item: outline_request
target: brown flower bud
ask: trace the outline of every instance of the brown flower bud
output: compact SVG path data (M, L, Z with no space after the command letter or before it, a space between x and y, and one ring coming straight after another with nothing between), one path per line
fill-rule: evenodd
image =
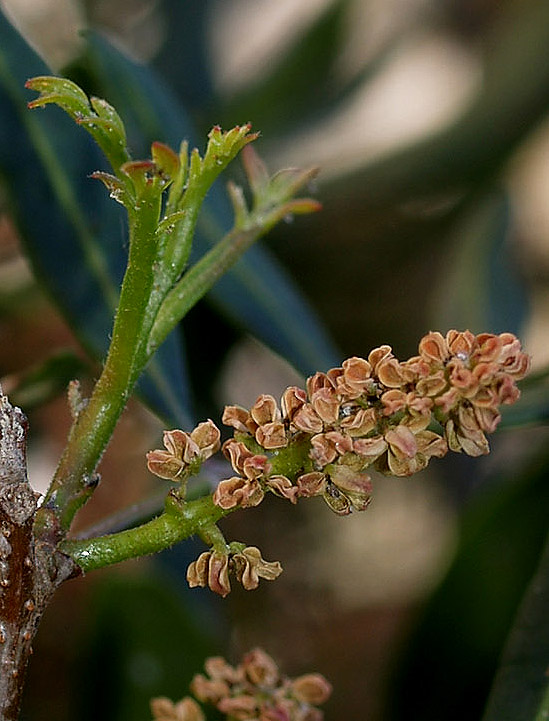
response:
M378 363L376 367L376 374L382 384L389 388L399 388L406 382L406 378L398 360L393 357L387 357Z
M246 478L250 479L250 480L262 478L270 472L271 465L268 461L267 456L258 454L245 459L243 463L243 472Z
M299 491L298 487L293 485L290 479L282 475L272 475L267 480L267 487L276 495L288 499L294 504L296 504Z
M380 362L392 356L392 350L391 346L387 345L383 345L379 347L372 350L368 356L368 361L372 369L372 372L377 373L377 367Z
M326 483L326 475L321 472L311 472L297 477L296 483L298 491L298 496L306 498L324 494Z
M271 450L288 446L288 440L283 422L269 422L258 427L255 434L255 438L259 445L268 450Z
M216 425L209 419L199 424L191 433L191 438L197 445L199 449L199 455L204 460L208 459L220 449L220 432Z
M367 409L361 408L348 415L344 416L340 423L341 428L345 434L353 438L365 435L371 432L376 426L378 419L374 408Z
M411 458L417 453L417 443L414 434L405 426L399 425L386 432L385 439L389 445L391 451L400 456Z
M188 457L192 461L200 449L187 433L178 429L170 431L165 431L163 435L163 442L166 450L155 450L147 453L147 465L150 471L161 478L168 479L174 479L181 475L189 462Z
M213 500L214 504L224 509L234 508L240 506L244 508L248 507L257 506L263 499L264 493L257 479L246 479L238 477L232 477L232 478L221 481L213 495Z
M250 413L254 421L260 426L268 423L280 421L281 419L281 414L274 397L268 394L261 394L258 398L250 410Z
M291 690L294 697L299 701L313 705L319 705L325 703L332 693L332 687L325 677L317 673L310 673L299 677L293 680L291 686Z
M344 361L342 365L345 386L356 397L366 392L372 383L371 375L372 371L372 367L368 361L359 357L353 357Z
M182 700L175 704L169 699L164 697L159 697L151 700L150 705L153 717L153 721L205 721L205 717L199 705L192 698L188 697L183 698Z
M466 454L475 457L489 453L489 446L486 438L478 423L473 408L467 408L459 406L457 416L450 419L445 426L445 432L449 448L453 451L459 452L463 450Z
M447 343L443 336L438 332L431 332L422 338L419 344L419 350L420 356L429 362L433 362L436 364L443 364L449 357L449 351Z
M209 551L201 554L198 559L190 564L187 570L187 580L191 589L198 586L203 587L208 586L211 590L224 597L229 593L231 589L228 575L229 561L229 555L214 551Z
M324 423L329 424L335 424L339 417L340 403L333 389L327 388L322 388L315 392L311 400L311 404L314 410Z
M252 684L263 687L274 688L280 678L278 667L273 658L260 648L255 648L244 656L242 661L242 665L246 675Z
M223 423L234 428L240 432L247 433L254 432L256 425L247 410L239 406L229 406L231 405L225 407L222 418ZM249 429L252 424L253 430Z
M365 458L371 463L372 463L387 450L388 446L386 440L380 435L375 437L357 439L353 441L353 448L354 452Z
M205 669L208 675L213 679L219 679L225 681L230 684L234 684L242 682L244 680L242 670L239 668L235 668L231 665L221 656L217 656L207 658L204 664Z
M322 388L327 388L334 389L335 385L332 381L329 375L321 372L317 372L312 376L307 379L306 385L308 397L311 399L316 392ZM342 369L333 369L329 372L330 376L334 372L342 373Z
M252 590L258 587L260 578L267 580L275 580L282 572L282 567L278 561L272 562L267 562L262 558L260 550L255 547L248 547L233 556L233 563L236 576L246 590Z
M244 474L244 463L247 459L252 458L254 454L249 450L243 442L230 438L223 445L223 453L230 461L233 468L237 473Z
M324 426L322 420L314 410L310 404L306 404L294 414L292 425L298 430L307 433L318 433L322 432Z
M196 674L191 681L190 688L193 694L202 702L209 702L215 704L222 698L230 695L230 685L224 680L215 678L210 680L201 674Z
M291 421L292 421L295 414L307 401L307 395L305 391L295 386L291 386L286 389L283 394L281 400L281 405L283 417Z
M416 385L416 393L420 396L427 396L431 397L440 394L448 385L444 372L440 370L418 381Z
M446 341L450 354L454 355L463 360L469 360L477 346L476 337L468 330L461 332L454 330L449 330L446 335Z

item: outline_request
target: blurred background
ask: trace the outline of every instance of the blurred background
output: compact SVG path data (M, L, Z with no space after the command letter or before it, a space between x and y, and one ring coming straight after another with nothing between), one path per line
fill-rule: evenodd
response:
M301 383L306 375L387 342L401 360L416 353L419 338L430 329L518 333L538 372L518 407L507 412L486 459L446 458L412 479L374 478L375 498L367 512L341 519L315 501L291 509L274 497L252 512L230 516L223 525L228 538L259 546L268 560L280 559L286 571L278 581L247 594L237 587L225 602L185 587L185 566L203 550L198 540L153 558L94 573L63 588L48 613L37 640L28 686L24 719L138 721L150 718L146 700L161 693L179 699L207 654L224 653L234 660L251 647L261 644L290 675L318 669L335 684L325 718L375 721L480 719L505 638L539 556L549 519L547 472L549 261L549 3L537 0L1 0L6 37L16 30L28 44L0 46L1 102L14 103L9 77L37 74L31 47L54 72L65 74L114 104L128 123L130 145L145 155L150 140L182 130L200 147L210 126L251 122L262 133L256 147L272 170L293 166L322 168L312 193L323 202L323 212L276 228L250 263L247 282L232 276L219 294L198 305L185 320L177 345L186 417L219 419L224 403L252 404L261 391L279 396L287 385ZM0 371L5 391L30 415L30 481L44 491L71 423L63 391L72 376L95 377L102 348L92 318L71 311L71 298L88 280L54 244L62 237L33 185L39 183L27 154L24 115L0 125ZM158 444L164 424L137 400L130 405L102 464L103 484L77 521L81 529L145 497L157 499L160 488L144 469L144 453ZM83 197L95 204L95 186L85 176L97 169L86 148L69 160L81 176ZM111 245L124 254L124 219L111 215ZM223 229L228 211L216 193L210 198L213 218ZM73 143L69 128L58 124L59 142ZM87 219L101 236L103 214ZM116 279L119 257L109 258Z

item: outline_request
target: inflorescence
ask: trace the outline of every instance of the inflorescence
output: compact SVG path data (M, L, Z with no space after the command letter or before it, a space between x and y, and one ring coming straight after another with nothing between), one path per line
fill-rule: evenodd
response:
M153 699L151 705L154 721L205 721L205 715L196 700L213 705L230 720L247 721L322 721L323 713L316 707L328 700L332 689L328 681L321 674L311 673L292 679L282 676L273 658L259 648L247 653L240 664L234 667L220 657L210 657L205 664L206 675L196 675L191 683L191 691L195 698L188 696L175 704L165 697Z
M367 359L353 356L326 373L318 372L307 379L305 389L293 386L285 389L279 406L274 396L262 394L249 410L238 406L226 406L222 422L233 428L233 436L221 446L236 475L220 481L213 495L214 504L225 510L257 506L269 491L295 504L301 498L321 496L332 510L341 516L368 507L372 488L368 469L399 477L409 476L425 468L432 457L442 457L450 450L476 456L490 452L486 434L494 432L501 418L499 406L514 403L521 395L515 383L524 377L530 366L529 356L522 351L520 341L511 333L475 335L469 331L450 330L446 335L430 331L419 343L419 354L401 363L393 354L390 346L384 345L372 350ZM165 450L148 453L148 466L153 473L174 480L186 478L200 463L219 449L220 432L212 421L206 421L190 434L179 431L165 432ZM243 580L242 562L229 560L221 560L215 553L205 554L194 564L190 579L192 585L216 586L222 577L223 596L228 586L227 576L229 564ZM264 577L275 577L274 572L266 571Z

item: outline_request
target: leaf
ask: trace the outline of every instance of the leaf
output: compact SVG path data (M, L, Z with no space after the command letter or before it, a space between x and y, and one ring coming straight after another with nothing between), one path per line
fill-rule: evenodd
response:
M527 0L519 5L506 6L488 41L483 71L483 82L476 97L461 117L443 129L418 142L395 151L326 183L326 191L335 199L344 198L347 203L362 202L363 206L378 207L396 202L401 203L431 196L438 197L463 191L472 186L477 186L495 173L528 133L546 117L549 104L549 65L546 61L546 50L549 39L549 4L538 0Z
M100 718L104 721L150 721L149 699L165 695L176 702L189 693L189 684L194 674L202 670L205 658L220 649L219 633L223 622L221 604L201 593L195 595L177 582L176 576L156 562L140 574L108 573L96 583L88 620L88 634L80 639L75 688L76 717L83 721ZM190 562L194 544L186 554L178 554L178 561Z
M0 12L0 172L10 195L10 207L37 276L47 288L83 344L94 358L101 359L105 354L126 257L124 245L125 222L121 207L110 199L101 184L87 177L91 172L105 167L105 161L87 134L57 109L29 111L26 103L32 99L23 88L28 77L47 74L49 70ZM159 351L139 386L145 401L159 414L178 424L190 424L189 399L183 378L183 368L178 338L173 336Z
M461 525L461 536L456 555L445 577L424 610L398 670L396 682L390 689L392 712L387 718L396 721L413 718L423 721L457 721L480 718L499 662L500 655L522 597L539 561L548 529L549 489L548 479L549 455L544 450L528 461L523 461L521 471L514 469L506 476L487 480L465 510ZM464 473L469 473L470 458L461 464ZM429 690L425 692L425 679L429 679Z
M217 283L207 297L217 310L243 330L250 332L293 363L302 373L307 374L338 363L338 355L311 309L282 268L265 249L255 246ZM117 108L126 125L130 145L136 153L144 152L154 138L176 148L184 137L195 143L195 135L188 116L175 97L151 70L128 59L97 33L87 33L88 47L86 55L69 70L84 85L83 74L94 86L94 92L103 94ZM205 202L199 221L192 261L196 261L231 228L232 220L231 204L224 189L214 185Z
M443 268L438 271L438 288L435 292L433 302L433 328L468 328L474 332L513 332L518 335L527 314L526 292L515 261L511 244L513 221L509 199L503 191L493 190L476 202L467 204L460 221L454 229L450 241L453 246Z
M47 358L40 366L33 367L24 373L14 389L10 391L10 398L13 404L22 407L26 414L33 409L42 405L62 393L66 392L68 383L77 377L81 377L83 372L90 371L80 358L73 352L69 350L62 350Z
M519 611L516 622L510 635L487 707L483 721L541 721L549 717L549 566L549 536L539 568L530 585Z
M297 35L288 48L270 63L269 70L229 101L229 107L224 110L224 117L231 119L237 116L252 120L267 134L279 134L290 126L295 129L296 124L318 119L319 110L326 109L327 101L335 92L334 66L344 47L346 13L350 5L349 0L335 0L327 5L301 33Z

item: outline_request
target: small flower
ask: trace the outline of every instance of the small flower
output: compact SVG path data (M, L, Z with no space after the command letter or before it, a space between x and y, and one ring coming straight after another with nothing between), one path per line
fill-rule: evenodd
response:
M247 547L235 554L232 559L236 577L246 590L252 590L258 587L260 578L267 580L275 580L282 572L282 567L278 561L272 562L267 562L262 558L260 550L255 547Z
M438 365L442 365L449 357L449 350L445 339L440 332L431 332L422 338L419 344L419 350L420 356L430 363L432 362Z
M190 564L187 570L187 580L191 588L198 587L207 587L224 598L231 590L229 579L229 555L215 551L209 551L201 554L198 559Z
M221 481L213 495L213 503L223 509L230 509L239 506L245 508L259 505L264 497L264 492L258 480L238 477L233 477Z
M306 498L321 495L325 492L326 480L326 474L322 472L316 472L316 471L300 475L297 479L296 484L298 491L298 496Z
M326 702L332 693L332 686L321 674L315 673L311 673L299 677L293 680L291 684L292 693L297 700L316 706Z
M167 698L163 697L152 699L150 704L153 717L153 721L205 721L205 717L200 707L193 698L187 697L175 704Z
M261 446L267 450L271 450L286 447L288 444L288 439L286 436L286 431L283 423L278 421L279 422L270 422L263 425L259 426L255 433L255 437L260 446Z
M231 426L241 433L254 433L257 426L251 417L250 413L245 409L239 406L226 406L222 416L222 422L226 425Z
M307 401L307 395L305 391L295 386L291 386L286 389L283 394L281 400L281 405L283 417L291 422L295 414L298 410L300 410Z
M276 495L290 500L293 504L297 503L297 498L299 494L298 486L292 484L291 480L287 477L282 475L271 475L266 482L267 488Z
M260 686L273 687L280 681L280 673L277 665L270 655L260 648L255 648L244 656L242 662L242 667L246 676L253 685Z
M281 419L281 413L273 396L266 394L261 394L258 398L250 410L250 414L257 425L261 426L268 423L280 421Z
M220 449L220 431L210 419L199 424L190 434L180 430L165 431L163 435L163 441L166 451L158 450L150 451L147 455L147 464L150 471L161 478L173 480L184 475L188 468L196 462L200 463L209 458Z
M206 670L210 677L200 674L195 676L191 684L191 691L202 701L212 703L222 714L227 714L230 719L245 721L322 721L323 713L316 707L327 700L331 693L331 686L323 676L315 673L305 674L293 680L282 675L273 659L261 649L256 648L245 655L241 663L235 668L225 664L229 671L219 676L209 672L209 659L206 663Z

